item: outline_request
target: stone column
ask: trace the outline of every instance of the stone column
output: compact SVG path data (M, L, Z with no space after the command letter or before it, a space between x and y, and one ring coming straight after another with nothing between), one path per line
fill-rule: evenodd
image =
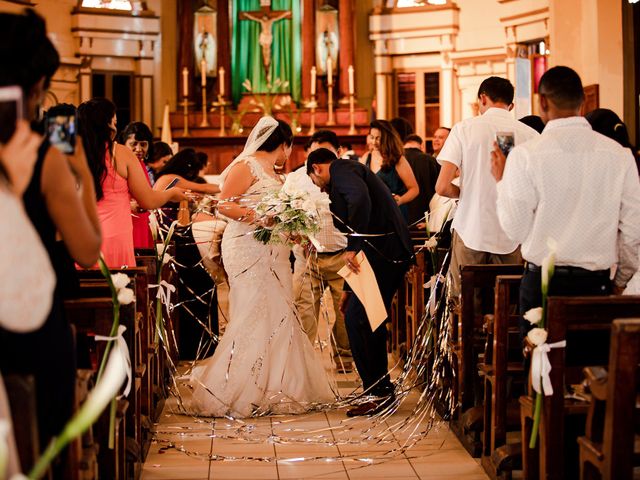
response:
M315 65L315 59L316 55L315 48L315 4L314 0L303 0L302 5L303 10L302 15L302 30L301 34L302 38L302 70L301 74L302 90L302 100L310 99L311 91L310 77L311 67Z
M353 15L354 2L350 0L339 0L339 27L340 31L339 60L340 71L339 82L340 103L348 103L349 94L348 87L348 67L352 64L355 68L354 59L354 31L355 27Z
M217 54L218 68L223 67L225 71L225 96L227 99L231 97L231 50L229 11L229 4L228 0L217 0ZM216 89L216 94L220 90Z
M440 125L446 126L451 128L453 124L454 114L454 100L453 96L454 90L454 84L453 65L448 53L443 51L442 55L442 59L440 77Z

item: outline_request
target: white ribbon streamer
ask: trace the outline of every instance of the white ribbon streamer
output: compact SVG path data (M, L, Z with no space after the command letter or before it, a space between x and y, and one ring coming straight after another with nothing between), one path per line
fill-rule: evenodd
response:
M127 330L125 326L119 324L117 336L109 336L95 335L95 341L117 341L119 347L118 351L120 352L126 368L127 378L127 384L122 396L127 396L130 392L132 384L132 366L128 346L122 334Z
M162 304L166 306L168 312L172 306L170 301L171 297L171 293L176 291L176 287L165 280L162 280L159 285L157 284L149 284L148 287L149 289L154 288L158 288L158 291L155 297L160 299Z
M436 297L437 285L438 281L444 283L445 279L444 276L438 273L438 274L434 275L430 278L428 282L423 285L423 288L429 288L430 292L428 301L430 314L431 316L435 315L436 306L437 300L436 302Z
M542 387L544 390L544 395L549 396L553 394L553 390L549 374L551 370L551 366L548 356L548 354L552 348L562 348L566 347L566 340L549 344L548 343L544 343L534 348L532 358L531 368L532 382L532 386L537 393L543 393Z

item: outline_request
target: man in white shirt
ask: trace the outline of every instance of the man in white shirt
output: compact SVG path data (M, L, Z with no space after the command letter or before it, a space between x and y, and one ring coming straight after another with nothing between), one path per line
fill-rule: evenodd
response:
M521 244L526 267L520 290L520 313L541 305L540 266L549 252L548 239L553 239L557 244L555 272L549 287L551 295L608 295L611 291L610 266L618 263L614 281L614 293L620 293L638 267L638 246L640 242L640 183L632 152L614 141L594 131L580 113L584 95L580 78L571 68L559 66L548 70L541 79L539 89L540 115L546 124L542 135L513 149L506 160L499 152L493 151L492 173L497 181L497 207L500 224L510 239ZM521 326L523 335L529 327L523 319Z
M512 133L516 146L538 135L533 129L515 120L510 111L513 105L514 88L508 80L497 77L489 77L479 86L478 97L480 116L461 121L453 127L437 159L442 167L436 185L436 192L441 196L460 199L453 223L452 254L450 269L454 296L460 294L460 266L471 264L505 264L521 262L519 243L509 238L500 226L496 210L496 184L490 173L492 147L498 132ZM456 169L460 169L460 187L454 184Z
M352 368L351 352L343 314L339 308L343 290L344 279L337 272L345 265L342 256L347 245L347 238L335 227L331 210L327 209L320 214L320 227L314 238L322 247L321 251L310 250L297 246L293 249L296 260L294 267L294 299L304 329L312 343L317 339L320 310L320 302L325 289L329 287L336 319L332 330L334 355L338 361L338 370L348 370ZM336 134L328 130L319 130L311 138L308 153L320 148L327 148L337 155L340 145ZM308 189L318 189L306 172L307 168L303 167L289 174L299 176L301 181L308 182Z

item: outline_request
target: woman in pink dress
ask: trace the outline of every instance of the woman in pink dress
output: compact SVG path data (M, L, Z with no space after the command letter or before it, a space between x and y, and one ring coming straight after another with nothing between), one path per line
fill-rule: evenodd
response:
M181 189L175 188L164 191L155 191L150 187L148 179L138 160L131 150L114 142L116 134L116 107L109 99L96 98L81 104L78 108L79 133L83 136L87 160L94 178L99 218L101 224L103 241L102 250L107 265L112 268L136 265L134 252L133 233L130 206L130 197L134 198L141 208L149 210L157 208L170 201L178 202L186 198Z
M139 161L141 167L147 176L150 186L153 186L152 180L149 175L145 164L153 157L153 136L148 126L141 122L130 122L121 133L120 139L123 144L132 151ZM133 227L133 238L134 248L147 249L155 248L154 243L149 224L150 211L141 209L135 200L131 200L131 212Z

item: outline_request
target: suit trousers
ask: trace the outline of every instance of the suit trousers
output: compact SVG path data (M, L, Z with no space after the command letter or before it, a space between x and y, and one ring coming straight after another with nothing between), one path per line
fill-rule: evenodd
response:
M460 236L454 230L452 238L452 257L449 271L452 283L452 296L457 297L460 295L461 281L461 267L464 265L487 264L519 264L523 263L519 246L513 252L505 254L499 254L474 250L466 246Z
M371 395L383 397L393 393L393 388L388 373L387 348L387 330L384 324L372 331L364 306L355 294L351 294L346 307L345 320L353 357L358 372L363 382L364 391L368 390ZM376 253L367 253L367 257L374 271L387 312L391 312L391 303L394 296L403 281L404 277L410 266L409 262L393 263L380 258Z
M347 356L351 355L344 317L339 307L343 289L344 280L337 272L345 265L342 256L343 252L329 253L318 253L305 258L301 248L295 248L294 253L296 260L294 267L294 298L296 307L300 316L302 327L312 343L316 340L318 333L318 326L321 302L325 289L329 287L335 316L335 321L332 328L332 338L331 343L335 355Z

